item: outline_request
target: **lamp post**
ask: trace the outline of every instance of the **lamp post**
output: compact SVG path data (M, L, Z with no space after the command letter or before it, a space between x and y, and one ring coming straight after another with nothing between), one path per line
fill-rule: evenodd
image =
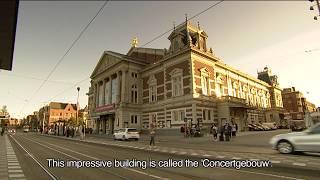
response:
M79 117L78 118L79 114L79 95L80 87L77 87L77 93L78 91L77 97L76 112L76 124L78 131L80 129L79 126L79 119L78 121ZM80 132L81 138L82 140L82 132Z
M318 20L318 16L320 16L320 5L319 0L316 0L316 4L312 6L310 6L310 10L313 11L314 10L314 6L317 6L318 10L318 12L319 14L315 16L314 15L314 20ZM315 0L310 0L308 1L312 2Z
M79 95L80 87L77 87L77 93L78 91L77 98L76 111L76 125L78 126L79 125L78 120L78 107L79 101L78 103L79 99Z

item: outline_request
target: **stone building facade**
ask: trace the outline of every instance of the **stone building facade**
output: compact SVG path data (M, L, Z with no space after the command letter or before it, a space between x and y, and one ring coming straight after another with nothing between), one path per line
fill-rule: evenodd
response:
M208 128L213 122L221 125L227 122L234 122L238 124L240 130L246 130L248 123L256 123L268 121L279 121L282 107L281 89L279 87L244 73L226 64L215 55L212 49L207 46L208 35L199 27L193 26L189 21L175 28L168 38L171 43L169 49L154 49L137 47L135 42L127 54L122 54L106 50L102 55L91 76L91 86L87 94L90 118L96 125L95 131L102 133L112 133L114 129L129 127L141 129L148 129L151 123L155 123L158 129L177 129L185 125L190 126L196 124L203 128ZM272 118L266 118L266 113L275 114Z

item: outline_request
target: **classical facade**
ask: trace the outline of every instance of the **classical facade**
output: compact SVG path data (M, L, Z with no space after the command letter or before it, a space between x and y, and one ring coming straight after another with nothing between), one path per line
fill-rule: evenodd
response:
M115 128L132 127L140 129L148 129L151 123L155 123L158 129L176 129L186 125L198 125L203 128L209 127L212 123L223 124L227 122L234 122L238 124L240 130L246 130L247 124L269 121L280 121L282 104L281 90L278 85L272 84L244 73L226 64L215 55L212 49L207 46L208 35L198 26L194 26L188 21L175 28L168 38L171 43L169 49L154 49L137 47L137 40L133 41L133 45L127 54L121 54L106 50L102 55L91 76L91 86L88 93L90 119L96 124L95 132L112 133ZM269 114L274 114L271 120ZM265 113L269 113L268 118Z

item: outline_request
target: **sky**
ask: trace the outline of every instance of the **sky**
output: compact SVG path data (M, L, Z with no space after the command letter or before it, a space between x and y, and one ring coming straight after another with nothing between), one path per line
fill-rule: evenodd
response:
M86 94L90 85L90 76L103 52L109 50L126 54L131 47L131 40L136 36L139 40L138 46L144 44L173 27L173 23L178 24L185 20L185 13L190 17L206 9L219 1L178 1L174 2L162 1L110 1L103 10L96 18L55 70L43 87L39 88L53 68L62 57L82 30L96 14L104 2L97 1L20 1L13 65L13 71L0 70L0 105L6 105L11 117L22 118L51 101L77 103L77 87L80 86L79 102L81 107L86 106L88 99ZM320 107L318 75L320 64L320 21L312 20L317 11L310 11L309 8L312 3L307 1L225 1L203 13L191 21L195 24L199 21L201 28L209 35L207 44L222 61L252 76L257 77L257 71L261 71L267 65L278 78L282 88L295 86L310 101ZM146 46L150 48L169 48L169 33Z

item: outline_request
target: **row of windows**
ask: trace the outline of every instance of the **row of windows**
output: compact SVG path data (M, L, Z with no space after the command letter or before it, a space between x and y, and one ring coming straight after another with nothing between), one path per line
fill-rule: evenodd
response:
M172 121L184 121L186 117L186 111L183 109L179 110L177 110L171 111L172 119ZM213 110L207 109L203 109L202 112L202 120L206 121L207 120L211 120L215 119L213 117ZM157 118L156 114L152 114L150 117L150 121L155 121Z
M67 116L71 117L76 116L76 113L72 113L68 114L70 113L65 113L65 116L69 117ZM51 115L54 116L63 116L63 113L56 113L52 112Z

